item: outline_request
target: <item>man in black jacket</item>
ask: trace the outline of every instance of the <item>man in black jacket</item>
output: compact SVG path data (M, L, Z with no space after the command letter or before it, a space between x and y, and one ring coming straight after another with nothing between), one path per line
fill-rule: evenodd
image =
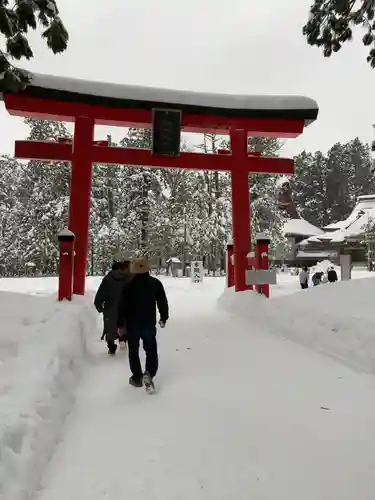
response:
M140 387L144 384L147 391L152 392L154 388L153 381L158 369L158 356L156 334L156 306L160 315L159 325L163 328L169 317L169 307L164 287L160 281L149 274L149 264L146 258L138 258L133 261L131 267L132 281L124 288L119 309L119 323L126 326L129 354L129 362L132 375L129 380L130 384L136 387ZM143 373L139 357L139 346L141 338L146 355L145 373Z
M103 318L104 326L102 339L106 338L109 354L114 355L117 349L115 341L118 337L118 328L123 325L118 322L118 310L124 286L131 280L130 273L129 274L130 264L129 260L123 262L114 262L111 270L103 279L96 294L94 302L95 307L99 313L103 313Z

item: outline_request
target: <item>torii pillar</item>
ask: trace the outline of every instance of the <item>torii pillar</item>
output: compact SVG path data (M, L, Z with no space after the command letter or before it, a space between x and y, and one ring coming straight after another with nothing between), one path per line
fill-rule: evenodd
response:
M252 287L246 286L246 270L248 266L247 255L251 249L250 212L250 201L248 177L248 170L240 167L247 161L248 155L248 133L244 130L230 130L230 138L233 162L239 168L233 168L231 175L232 195L232 224L233 244L234 264L235 286L235 291L244 291Z
M89 224L91 197L92 167L92 147L94 136L94 131L95 123L94 119L85 117L77 117L75 121L73 146L72 151L72 167L70 193L69 218L68 228L75 234L75 251L73 281L73 293L79 295L85 295L86 266L88 245Z

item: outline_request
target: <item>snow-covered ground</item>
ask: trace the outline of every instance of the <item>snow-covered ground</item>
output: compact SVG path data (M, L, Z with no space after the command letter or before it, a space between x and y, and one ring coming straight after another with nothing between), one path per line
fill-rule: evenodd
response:
M375 281L371 279L325 285L306 291L299 291L298 277L279 275L280 284L272 289L273 299L268 301L249 292L244 294L223 293L224 280L216 277L196 286L184 279L163 278L171 304L171 319L166 329L158 333L161 365L157 378L158 394L151 396L128 385L129 372L125 352L121 350L115 358L109 358L100 339L100 319L93 314L90 295L71 304L56 304L54 295L56 279L0 280L0 288L24 293L1 292L0 363L0 500L7 500L90 500L128 498L135 500L225 500L232 498L238 500L314 500L372 500L375 486L375 437L372 431L375 414L375 381L368 363L375 346L371 341L374 324L370 302ZM327 341L331 347L346 346L356 370L349 368L347 358L343 363L315 351L327 351ZM88 285L94 289L101 279L91 278Z

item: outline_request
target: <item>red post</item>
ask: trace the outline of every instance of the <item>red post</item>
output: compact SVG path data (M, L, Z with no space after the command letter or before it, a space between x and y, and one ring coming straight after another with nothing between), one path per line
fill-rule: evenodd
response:
M257 269L268 270L269 266L269 254L268 256L270 240L265 235L261 234L257 236L256 247L256 255ZM263 285L257 285L256 288L257 292L262 294L269 298L270 294L270 289L268 283Z
M234 286L235 284L234 268L233 259L233 244L228 242L227 247L227 287L230 288Z
M60 250L59 261L59 274L58 301L67 300L71 301L73 290L73 277L74 255L74 245L75 235L66 228L59 233L58 237Z
M244 163L247 158L247 132L243 130L230 130L230 137L232 153L233 168L231 176L232 184L232 213L234 262L235 285L235 292L244 291L250 288L246 284L246 270L248 266L247 256L251 247L250 216L250 198L248 182L248 172L244 167Z
M72 169L70 193L69 228L75 235L75 249L73 293L80 295L84 295L85 290L86 268L88 241L91 190L92 168L92 153L94 134L94 119L80 116L76 118L75 123L72 160Z

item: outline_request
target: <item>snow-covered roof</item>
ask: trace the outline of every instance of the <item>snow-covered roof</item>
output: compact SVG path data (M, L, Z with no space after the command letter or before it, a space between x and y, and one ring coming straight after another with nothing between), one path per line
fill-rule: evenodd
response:
M298 243L298 246L301 247L305 246L311 243L318 243L321 241L319 237L317 236L312 236L305 239Z
M351 238L356 238L362 234L365 227L371 220L375 220L375 195L367 195L357 197L357 204L347 219L329 225L324 229L331 229L336 228L336 230L332 232L328 232L318 238L320 239L338 243L342 242Z
M371 210L371 211L367 212L356 220L347 228L337 230L330 234L330 240L333 242L342 242L346 240L350 240L352 238L356 238L360 236L364 232L365 228L371 219L375 219L375 209Z
M341 235L342 231L341 230L337 230L337 231L323 233L317 236L312 236L305 239L298 243L298 247L303 247L307 246L311 244L329 242L333 241L337 242L341 241L340 239L336 239L339 232Z
M92 103L92 97L106 99L106 106L119 105L126 107L132 107L136 103L143 102L142 107L151 109L161 104L173 106L197 112L204 112L229 116L301 119L307 124L315 120L318 114L318 106L315 100L304 96L282 95L251 95L211 93L183 90L162 89L161 88L98 82L43 74L29 73L32 80L24 92L28 95L45 98L56 99L56 90L59 94L58 99L64 94L67 101L79 98L80 102Z
M312 236L300 242L299 246L304 247L312 243L326 242L337 243L341 243L347 240L355 239L362 235L366 226L368 225L371 220L375 220L375 194L373 195L365 195L357 197L357 202L352 212L347 219L329 225L324 228L325 230L329 229L330 230L317 235Z
M301 250L297 252L297 257L300 258L317 258L317 259L333 257L337 257L337 251L305 251Z
M170 263L168 262L175 263L181 263L181 260L177 257L172 257L170 258L165 262Z
M322 230L303 219L290 219L284 224L283 229L284 234L294 235L311 236L317 236L324 233Z
M365 212L366 213L371 210L375 209L375 194L370 195L365 195L357 197L357 202L353 210L347 219L330 224L322 229L346 229L362 215L361 212Z
M339 229L340 229L345 226L346 220L342 221L340 221L332 223L328 225L323 228L324 230Z

